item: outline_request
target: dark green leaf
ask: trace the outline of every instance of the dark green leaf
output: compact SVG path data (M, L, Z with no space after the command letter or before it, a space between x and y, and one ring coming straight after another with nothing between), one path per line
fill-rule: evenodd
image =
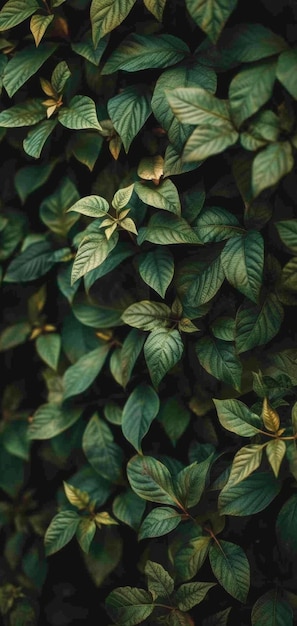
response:
M167 67L181 61L189 52L188 46L180 39L172 35L165 34L149 36L133 34L120 44L120 45L111 55L103 68L102 74L110 74L120 69L130 72L151 68Z
M210 455L210 457L200 463L194 462L189 466L180 471L175 479L175 493L185 509L187 509L195 506L200 500L204 490L207 476L211 463L213 459L213 455Z
M173 277L174 271L174 262L172 254L167 248L161 247L157 247L153 250L142 254L139 259L139 272L142 279L163 298L164 298L167 289Z
M245 602L249 590L250 582L250 568L248 560L244 552L240 546L226 541L221 541L212 543L209 552L209 557L211 566L214 574L219 582L228 593L241 602Z
M89 96L77 95L72 98L69 104L69 107L64 107L59 111L58 118L61 124L67 128L77 130L88 129L103 130L98 120L95 103Z
M263 595L257 600L252 609L251 619L252 621L252 626L293 626L293 613L291 608L281 595L277 589L270 590Z
M265 298L259 306L247 301L239 308L236 318L236 323L235 340L237 352L241 353L260 345L268 343L279 331L283 318L283 308L276 295L272 293L268 293Z
M261 191L276 184L286 175L291 171L294 165L294 160L292 152L292 145L287 141L270 144L258 153L254 159L252 167L252 184L254 197L258 196Z
M182 357L184 349L184 345L180 334L178 330L172 330L164 328L155 328L148 337L144 345L144 355L151 379L155 387L157 387L167 372L171 370L180 360Z
M158 186L153 185L149 183L145 184L142 182L136 182L134 188L136 193L141 200L148 205L168 211L176 215L180 215L181 207L178 192L176 187L171 180L166 180L161 182Z
M128 87L124 89L120 93L109 100L107 106L109 115L111 119L115 129L121 138L126 152L128 152L131 144L133 140L145 123L151 113L150 94L148 90L144 86L139 85Z
M152 596L154 600L159 597L162 598L168 598L172 594L174 587L174 581L167 571L159 563L148 560L145 566L145 573L148 579L148 589Z
M230 238L227 242L221 254L221 259L225 275L229 283L253 302L258 303L260 291L262 285L264 261L264 242L261 234L257 231L250 230L244 235Z
M121 449L113 440L113 436L111 430L106 422L99 418L97 414L94 414L87 426L83 434L82 447L88 461L99 475L113 482L119 481L122 471L122 460L123 454Z
M193 0L186 0L186 5L189 12L195 22L209 37L214 42L216 42L225 24L233 10L236 8L237 0L198 0L198 2Z
M75 511L66 510L58 513L52 520L45 534L44 538L46 555L49 556L62 549L65 545L69 543L75 534L80 520L79 514Z
M216 207L211 207L203 210L195 221L195 230L202 243L207 243L220 241L242 235L244 233L244 229L240 225L236 217L224 208Z
M58 369L57 368L60 354L61 346L61 338L59 334L55 333L48 334L44 334L39 336L36 341L36 348L40 358L54 370Z
M153 330L157 328L168 327L170 323L170 310L168 306L162 303L154 302L145 299L144 301L138 302L131 305L127 308L122 316L123 322L129 325L142 330Z
M113 620L126 626L133 626L142 622L151 614L154 608L153 600L151 594L142 589L130 587L120 587L115 589L107 596L106 603L106 608L108 613Z
M37 440L49 439L58 435L66 430L78 420L81 414L81 410L78 408L66 408L56 404L41 404L34 414L28 430L28 435L30 439L39 439Z
M22 203L24 203L29 195L44 184L49 178L52 172L56 165L57 161L50 161L50 162L38 165L26 166L18 170L15 177L15 186Z
M145 500L166 504L176 505L177 501L174 493L172 479L169 471L164 464L152 457L148 456L139 456L135 455L128 463L127 468L127 474L130 485L135 493Z
M205 370L216 378L232 386L239 391L241 387L242 365L236 354L234 346L229 342L224 341L220 339L216 339L212 337L204 337L195 344L195 349L199 362Z
M50 43L40 45L37 49L35 45L29 46L15 54L10 60L6 66L3 79L3 84L10 98L15 94L30 77L34 75L47 59L52 55L56 48L56 44Z
M35 158L39 158L44 145L50 135L53 131L57 123L56 120L48 120L41 122L32 129L28 134L26 138L23 142L23 147L25 152L30 156Z
M55 252L54 252L50 243L45 241L44 241L30 245L24 252L22 252L12 260L3 279L8 282L25 282L34 280L47 273L57 262L62 261L69 252L69 248L63 248Z
M98 232L100 233L93 233L85 236L82 240L79 246L75 259L72 270L71 280L72 284L90 271L101 265L106 259L111 251L116 247L119 237L118 232L114 232L108 240L104 233Z
M287 90L296 101L297 97L297 88L296 73L297 57L295 48L281 53L278 59L276 70L276 76L277 78Z
M246 516L255 514L265 509L279 493L281 488L281 482L276 479L272 473L259 472L251 475L239 483L234 485L226 485L222 490L219 496L219 509L220 513L235 516Z
M217 125L200 126L196 129L193 132L187 141L184 148L183 155L185 162L193 162L204 160L211 156L222 152L226 150L226 148L236 143L238 137L238 133L231 124L227 123L224 125L215 126Z
M152 243L164 245L173 244L180 244L185 243L192 244L196 244L200 243L198 237L195 232L186 221L182 217L169 213L170 214L161 212L153 215L149 221L148 226L139 230L138 243L140 246L145 241L149 241Z
M127 16L135 3L135 0L126 0L125 5L119 0L114 0L111 4L109 0L92 0L90 14L94 47L97 48L99 42L102 37L118 26Z
M40 205L40 217L44 224L53 232L59 236L67 238L66 237L69 231L79 218L79 216L75 214L67 213L67 209L76 201L79 196L77 188L71 180L67 177L64 177L53 194L47 196Z
M275 223L279 236L282 241L292 252L297 254L297 219L286 219L288 220L279 221Z
M104 344L82 356L75 364L70 366L66 371L63 378L63 382L64 390L63 399L77 395L88 389L97 377L103 366L111 346L107 344Z
M181 521L181 516L175 509L168 507L159 507L152 510L145 518L140 527L138 536L139 540L153 537L157 537L165 535L169 533L178 526Z
M122 522L126 524L132 528L136 531L138 530L141 523L141 520L145 510L146 505L145 501L141 498L129 488L126 491L120 494L114 499L113 504L113 514Z
M159 410L159 399L155 391L148 385L141 384L136 387L130 395L123 408L122 421L122 431L125 437L134 447L141 454L141 443L143 438L147 433L152 422L156 416Z
M0 113L0 127L20 127L33 125L45 118L46 114L45 108L40 100L32 99L13 106L5 110Z
M224 399L226 400L213 399L221 425L225 428L243 437L253 437L262 427L262 423L258 415L254 413L241 401L234 399Z
M285 503L281 508L278 514L276 522L276 530L278 539L281 549L285 551L290 560L297 552L297 534L296 530L297 526L297 495L293 494Z
M14 27L25 20L26 18L31 16L39 7L37 0L8 0L1 9L0 14L0 31L4 31Z
M276 62L267 61L259 64L255 67L245 69L241 72L237 74L231 82L229 90L230 107L232 111L232 115L238 127L242 124L243 121L250 117L260 109L270 98L272 94L276 73Z
M187 583L181 585L174 595L174 602L177 603L177 607L182 611L187 611L203 601L205 597L208 592L216 583L195 582Z

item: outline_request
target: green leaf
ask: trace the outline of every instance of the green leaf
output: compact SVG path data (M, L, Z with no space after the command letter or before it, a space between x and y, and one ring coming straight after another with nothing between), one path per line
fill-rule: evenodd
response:
M34 280L47 273L53 266L57 262L64 259L63 258L69 252L69 248L63 248L54 252L49 242L44 241L30 245L26 250L15 257L8 267L4 280L8 282L25 282Z
M51 333L49 334L44 334L37 337L36 344L36 348L38 353L40 357L47 365L54 370L57 370L59 359L61 347L61 338L59 334L55 333Z
M77 130L88 129L103 130L98 120L96 110L95 102L90 97L82 95L75 95L69 103L69 107L62 107L59 112L58 117L61 124L67 128Z
M216 583L194 582L186 583L181 585L174 595L174 601L177 605L178 608L182 611L187 611L203 601L206 595L211 588L216 585Z
M114 590L106 597L106 610L113 621L120 623L124 626L133 626L142 622L151 614L154 608L153 600L151 594L142 589L130 587L120 587Z
M86 298L78 298L73 301L73 312L76 318L83 324L90 327L103 329L121 325L122 323L121 318L125 305L123 301L111 302L105 297L105 302L102 304L98 304Z
M211 330L214 336L219 339L226 341L233 341L235 337L235 320L231 317L218 317L211 325Z
M1 9L0 14L0 31L4 31L14 27L22 22L32 15L39 7L37 0L8 0Z
M82 198L67 210L70 211L74 211L87 216L96 218L105 216L109 209L109 205L107 201L103 197L95 195L91 195Z
M122 421L122 410L115 402L111 401L105 404L104 409L104 415L107 420L112 424L121 425Z
M254 413L241 401L234 399L228 399L224 400L214 399L213 401L215 405L220 423L226 429L243 437L253 437L262 427L262 423L258 415Z
M189 52L188 46L180 39L170 34L152 35L144 35L132 34L121 43L118 47L111 55L105 64L102 71L103 74L110 74L120 69L130 72L153 68L164 68L177 63L187 56Z
M190 271L188 277L190 280L185 295L184 302L185 306L197 307L210 301L216 294L220 288L225 278L220 256L219 256L210 262L203 262L197 265L195 269L195 273L191 274Z
M262 460L263 444L254 444L252 445L244 446L237 452L233 460L231 470L228 481L228 486L237 484L243 480L258 468Z
M54 118L54 120L47 120L41 122L31 130L29 132L26 138L24 139L23 144L24 151L30 156L34 158L39 158L42 150L48 138L53 131L56 126L57 122Z
M139 540L166 535L178 526L181 521L182 517L177 511L170 507L159 507L152 510L143 521L140 527L138 537Z
M211 541L210 536L202 536L195 539L193 539L187 544L182 546L181 548L174 557L174 567L176 575L179 581L189 580L194 577L202 566L208 554Z
M51 79L51 83L53 88L58 94L62 93L64 88L67 81L70 77L71 73L67 64L65 61L60 61L56 66L52 73Z
M45 533L44 539L46 556L49 556L62 549L65 545L69 543L75 534L81 518L79 516L76 511L64 510L55 515Z
M173 145L169 144L166 149L164 159L164 177L182 174L197 168L200 164L196 162L185 162L179 152L176 151ZM183 128L182 126L178 124L179 128Z
M10 349L27 341L31 332L32 328L28 322L24 321L13 324L4 328L0 334L0 352Z
M179 472L175 479L175 489L177 497L185 509L192 508L198 503L202 496L205 486L207 476L213 457L211 454L206 460L199 463L195 462L185 468Z
M260 597L255 603L252 609L251 620L252 626L293 626L293 613L291 607L284 599L278 590L274 589L275 590L270 590Z
M168 617L168 625L171 626L193 626L193 621L189 614L187 613L181 612L177 609L175 608L170 611L170 613Z
M132 304L127 308L122 316L122 319L124 323L142 330L153 330L162 327L168 327L170 323L170 310L168 306L164 304L147 300L145 300Z
M237 0L200 0L196 1L192 0L186 0L186 6L191 16L196 23L209 37L211 41L216 42L222 30L230 15L236 7L237 3Z
M286 453L286 445L284 441L275 439L277 440L270 440L266 447L266 452L268 460L271 466L275 476L277 478L279 473L280 467Z
M138 495L143 499L153 502L164 504L176 505L177 503L173 488L172 478L166 466L154 458L149 456L140 456L136 455L128 462L127 469L127 476L132 489Z
M204 127L225 127L230 126L231 120L229 106L227 100L223 100L216 97L206 89L201 87L177 87L172 91L167 90L166 96L174 114L183 124L189 124L200 125Z
M167 0L144 0L144 3L146 7L154 16L157 20L161 22L162 20L163 12L165 7L166 1Z
M227 626L228 617L231 609L231 606L226 609L218 612L214 614L213 614L206 619L203 620L202 625L203 626Z
M218 502L220 514L224 514L234 516L246 516L255 514L265 509L279 493L281 488L281 482L277 480L271 472L258 472L249 476L241 482L234 485L227 484L220 493Z
M279 236L281 240L293 253L297 254L297 219L286 219L288 220L279 221L274 224L278 232Z
M255 303L259 301L260 290L262 285L264 262L264 243L262 235L257 231L252 230L241 236L233 237L227 241L221 255L222 264L226 278L231 285Z
M52 194L47 196L40 205L40 217L42 221L52 232L61 237L66 238L69 231L79 218L78 215L72 214L68 214L67 209L79 196L77 188L71 180L67 177L62 179L60 183Z
M128 86L114 97L109 99L107 107L109 115L111 119L115 129L122 139L126 153L127 153L133 140L145 123L151 113L150 96L149 90L144 85Z
M195 348L196 354L201 365L207 372L219 380L229 385L233 386L236 390L241 390L242 365L236 354L234 346L229 342L207 336L202 338L196 343Z
M112 432L107 423L94 414L88 424L84 432L82 442L82 447L87 459L95 471L101 476L112 482L116 482L120 479L122 472L122 462L123 454L121 449L113 440Z
M164 328L155 328L148 337L144 345L144 354L149 373L154 386L157 387L166 374L174 367L182 357L184 349L184 345L180 334L178 330L172 330Z
M270 144L257 154L253 161L252 168L252 184L254 197L258 196L263 190L276 184L286 175L291 171L294 165L294 161L291 144L287 141Z
M109 36L106 36L101 39L96 47L94 47L91 36L87 35L87 36L82 38L79 42L71 44L72 50L86 59L97 67L106 48L109 40Z
M295 49L291 49L281 53L278 58L276 70L276 76L277 78L287 90L290 94L296 101L297 97L297 84L296 77L297 55Z
M183 158L186 162L199 161L203 160L211 156L222 152L226 150L226 148L234 144L238 138L238 133L231 124L226 123L226 125L212 126L201 126L194 130L185 145L183 153Z
M93 233L84 237L79 246L74 262L72 270L71 281L72 284L88 272L96 268L102 264L117 244L119 235L116 231L108 240L104 233Z
M40 100L32 99L13 106L5 110L0 113L0 127L20 127L33 125L45 118L46 114L45 108Z
M90 12L90 16L92 29L92 35L94 46L96 49L100 40L105 35L119 26L129 13L135 4L135 0L126 0L124 6L121 0L114 0L112 3L108 0L92 0Z
M202 243L206 243L222 241L238 235L239 236L244 233L244 229L240 225L236 217L231 213L225 209L220 207L211 207L202 210L195 222L195 229Z
M182 217L169 213L164 214L161 212L153 215L149 221L148 226L139 230L138 243L140 246L145 241L150 241L151 243L163 245L188 243L189 244L195 244L200 243L198 237L195 232L186 221Z
M248 560L244 552L240 546L226 541L220 541L218 546L217 542L212 544L209 551L209 557L212 570L219 582L229 594L241 602L245 602L249 590L250 582L250 569Z
M39 46L38 49L34 46L29 46L15 54L6 65L3 80L3 84L10 98L15 94L30 77L34 75L47 59L52 55L56 48L56 44L48 43Z
M110 345L104 344L91 351L81 357L75 364L70 366L66 371L63 378L63 382L64 390L63 399L77 395L89 388L96 378L104 365L107 355L110 349Z
M174 580L164 568L161 564L148 560L145 566L144 571L148 579L148 589L152 596L155 601L158 598L168 598L172 593L174 589ZM167 510L167 507L163 507L164 510Z
M139 273L142 279L164 299L168 287L172 280L174 273L174 260L172 254L167 248L161 247L157 247L152 251L146 252L140 255L139 260Z
M120 493L113 501L113 514L122 522L126 524L136 531L138 530L141 523L141 520L145 510L146 505L145 501L141 498L129 488L124 492Z
M91 519L81 519L78 525L76 532L76 537L82 550L87 553L89 552L90 546L94 537L96 530L96 523Z
M142 349L146 337L145 334L136 329L132 329L128 334L123 343L122 346L116 354L116 359L118 363L118 367L116 379L121 386L125 388L130 380L133 369ZM110 364L112 368L112 361L115 351L111 357Z
M92 173L102 147L103 141L103 137L94 131L77 131L71 138L68 147L70 153L80 162L87 166Z
M77 422L81 414L81 410L78 408L66 408L54 403L48 403L39 406L35 413L33 414L33 418L28 429L28 435L29 439L40 440L50 439L58 435L68 429L75 423Z
M49 178L52 172L56 165L57 161L50 161L48 163L30 166L26 166L18 170L15 177L15 186L22 203L24 203L29 195L44 184Z
M229 89L229 98L233 119L238 127L248 118L258 111L272 96L273 88L276 75L276 65L275 61L265 61L252 68L246 69L236 75L231 82Z
M145 184L141 182L136 182L134 188L136 193L141 200L148 205L168 211L176 215L180 215L181 207L178 192L176 187L171 180L165 180L157 186L150 184Z
M147 433L153 420L156 416L159 410L159 399L157 394L149 385L141 384L136 387L130 395L123 408L122 419L122 431L125 438L133 445L137 452L141 453L141 443L143 438Z
M187 428L190 420L190 412L183 404L178 396L174 396L161 403L158 419L170 440L174 446Z
M42 39L48 27L54 18L54 14L48 15L44 15L36 14L31 17L30 24L30 29L34 39L37 48Z
M281 550L284 550L286 554L290 559L297 554L297 495L293 494L282 506L278 514L276 522L276 531Z
M235 339L237 352L241 353L260 345L268 343L279 331L283 318L283 308L278 300L276 295L269 292L259 306L247 301L239 308L236 318L236 337Z

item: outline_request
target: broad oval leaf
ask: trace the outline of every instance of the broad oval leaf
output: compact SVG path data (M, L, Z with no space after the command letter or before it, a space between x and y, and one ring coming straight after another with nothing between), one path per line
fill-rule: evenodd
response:
M219 256L209 263L206 262L196 266L195 273L191 276L191 280L186 291L184 301L185 306L194 306L196 307L204 304L208 302L216 295L223 283L225 278L220 256Z
M127 87L114 97L109 99L107 107L109 115L111 119L115 129L122 139L126 153L127 153L133 140L145 123L151 113L150 94L147 88L140 85Z
M80 278L92 270L100 266L106 259L111 251L116 247L119 236L117 231L108 239L106 237L104 233L93 233L84 237L80 244L73 264L71 278L71 283L73 284Z
M166 466L156 459L149 456L140 456L136 455L128 462L127 469L127 473L128 479L133 491L143 499L153 502L164 504L176 505L177 501L174 493L172 479L169 471Z
M239 308L236 318L235 341L237 353L241 353L260 345L268 343L279 331L284 316L283 308L276 295L272 293L268 293L259 306L247 301Z
M47 59L52 55L56 48L56 44L48 43L44 43L37 48L34 46L29 46L18 52L13 56L7 64L4 73L3 84L10 98L14 95L27 80L34 75Z
M148 337L144 345L144 355L151 379L156 388L169 370L170 371L182 357L184 349L183 341L178 330L172 330L164 328L155 328Z
M238 545L223 540L218 543L214 542L211 546L209 552L209 557L212 570L218 581L229 594L241 602L245 602L248 594L250 583L250 569L249 562L242 548Z
M179 500L185 509L187 509L195 506L200 500L204 490L207 476L213 457L211 454L208 458L200 463L195 462L180 471L175 478L174 482L176 494Z
M244 233L244 229L240 225L236 217L231 213L225 209L220 207L210 207L203 210L195 221L195 229L202 243L206 243L222 241L231 237L233 238Z
M139 258L139 273L142 279L164 299L168 287L172 280L174 273L174 260L172 254L167 248L161 247L156 247L154 250L141 254Z
M113 621L124 624L127 626L133 626L142 622L151 614L154 608L153 598L150 593L142 589L130 587L119 587L113 590L106 598L106 608L109 615Z
M278 232L279 236L282 241L292 252L297 254L297 219L286 219L288 220L278 221L274 224Z
M297 97L297 84L296 77L297 55L295 49L291 49L283 52L279 55L276 70L276 76L277 78L287 90L296 101Z
M238 133L230 123L226 123L226 125L219 125L198 126L193 132L186 143L183 152L183 158L185 162L201 161L213 155L218 154L226 150L226 148L235 144L239 136Z
M270 440L266 447L266 451L267 457L272 469L275 476L277 478L279 473L280 467L286 453L286 446L285 442L280 439Z
M47 195L41 204L39 213L42 221L51 231L61 237L66 238L69 231L79 218L78 214L68 214L67 210L70 205L77 200L79 196L77 188L74 184L68 177L64 177L51 195Z
M28 430L28 435L29 439L36 439L40 440L49 439L58 435L72 426L79 418L81 414L81 409L73 407L71 408L66 408L56 404L47 403L40 406L34 414Z
M198 582L192 582L188 583L185 583L181 585L174 595L174 602L177 603L177 607L182 611L188 611L195 606L203 601L206 595L210 589L216 585L216 583Z
M281 549L285 550L286 554L290 557L297 554L297 495L293 494L285 503L281 508L278 514L276 522L276 530L277 536Z
M272 143L259 152L254 158L252 168L252 185L254 197L258 196L263 190L276 184L286 175L291 171L294 165L294 161L291 144L287 141Z
M275 61L265 61L252 68L246 69L236 75L231 82L229 90L229 98L232 115L238 127L242 124L243 121L250 117L255 113L265 104L272 94L276 73L276 65Z
M58 369L57 368L61 349L61 336L56 333L52 333L48 334L44 334L39 336L36 341L36 348L40 358L54 370Z
M207 128L216 126L223 127L229 126L231 122L229 106L227 101L216 97L206 89L201 87L177 87L172 91L167 91L166 96L174 114L183 124L189 124L200 125Z
M292 609L276 588L268 591L257 600L252 609L251 618L252 626L293 626L293 613Z
M196 23L209 37L211 41L216 42L224 26L230 15L236 7L238 0L186 0L186 6L191 16Z
M202 536L192 540L181 548L174 557L174 567L176 576L179 581L185 581L193 578L202 566L208 554L211 541L211 537L209 536Z
M53 131L56 126L57 122L56 120L47 120L41 122L32 129L24 140L23 143L23 147L26 153L30 156L35 158L39 158L42 150L48 138Z
M195 351L198 359L203 368L210 374L222 381L232 386L239 391L241 387L242 365L236 353L233 345L229 342L224 341L220 339L216 339L212 337L204 337L195 344Z
M122 419L122 431L126 439L133 445L137 452L141 453L141 443L143 438L147 433L152 422L158 413L159 409L159 398L155 391L149 385L141 384L136 387L130 395L123 408Z
M177 527L181 521L182 517L176 510L170 507L159 507L154 509L146 516L141 525L138 536L139 540L144 539L163 536L169 533Z
M256 303L258 302L263 279L264 257L264 243L262 235L257 231L249 231L244 235L233 237L227 241L221 255L222 264L226 278L231 285L251 300Z
M166 214L162 212L153 215L150 219L147 227L139 229L138 244L141 245L145 240L155 244L165 245L174 244L197 244L201 243L193 228L180 216L166 212Z
M221 425L228 430L244 437L252 437L261 430L262 424L259 416L254 413L241 401L234 399L227 399L223 400L213 399Z
M225 486L220 493L218 502L220 513L235 516L246 516L255 514L265 509L279 493L281 488L281 482L276 479L272 473L260 472L251 475L239 483Z
M117 482L120 478L122 473L122 460L123 454L121 449L113 440L113 436L111 430L106 422L99 418L97 414L94 414L88 424L84 432L82 442L82 447L87 459L96 472L104 478L113 482Z
M113 508L112 506L113 513L120 521L126 524L136 531L138 530L145 510L146 505L145 501L141 498L129 488L124 492L116 496L113 502Z
M180 215L181 209L180 201L177 189L171 180L164 180L157 186L150 184L145 184L141 182L136 182L134 188L136 193L141 200L148 205L168 211L177 215Z
M55 515L45 533L44 539L46 556L49 556L62 549L65 545L69 543L75 534L81 518L76 511L64 510Z
M40 241L40 242L32 244L12 260L3 279L8 282L25 282L34 280L45 274L58 262L63 260L69 253L69 248L64 248L54 251L50 243L46 241Z
M178 38L170 34L152 35L146 35L132 34L122 42L116 50L111 55L103 67L102 73L107 74L112 73L120 69L130 72L152 68L166 67L177 63L187 56L189 49L185 42Z
M14 27L24 21L34 13L39 7L37 0L8 0L1 9L0 14L0 31L4 31Z
M108 0L92 0L90 11L90 17L92 28L92 35L94 46L96 49L100 40L105 35L118 26L127 16L135 3L135 0L125 0L124 6L122 0L113 0L112 3Z
M95 102L88 96L80 95L75 95L69 103L69 107L64 107L59 111L58 118L61 124L67 128L75 130L89 129L102 130L102 128L98 120L96 110Z
M170 323L170 316L171 312L168 306L162 303L155 302L144 300L143 301L130 305L125 311L122 317L123 322L133 327L148 331L151 330L162 327L168 327Z
M105 216L109 209L109 205L105 198L97 195L91 195L80 199L67 210L69 211L74 211L87 216L97 218Z
M104 365L107 355L110 349L110 345L103 344L94 350L91 351L81 357L75 364L70 366L66 371L63 378L63 382L64 390L63 399L69 398L82 393L92 384Z
M34 125L46 117L45 107L43 106L41 101L37 99L32 99L13 106L5 110L0 113L0 127L6 127L8 128L28 126Z
M174 589L174 580L164 568L161 564L148 560L146 563L144 570L146 575L148 579L148 589L152 596L154 600L159 597L168 598L172 593ZM166 507L162 507L165 511Z
M261 462L264 445L258 444L253 444L251 445L242 447L236 454L233 460L231 470L227 484L230 486L240 482L243 480L258 468Z

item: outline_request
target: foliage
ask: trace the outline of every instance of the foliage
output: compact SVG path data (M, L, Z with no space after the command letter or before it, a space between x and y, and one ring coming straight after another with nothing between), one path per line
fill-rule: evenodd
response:
M2 376L0 446L0 530L4 548L0 561L0 610L5 626L55 624L60 585L54 582L61 566L80 593L79 602L91 609L91 589L96 589L94 624L100 604L104 618L120 625L149 624L220 626L229 624L291 626L296 622L297 604L294 581L297 558L297 400L297 352L294 346L294 308L297 304L297 219L294 211L297 137L296 6L288 0L262 1L256 9L239 0L5 0L0 11L0 137L2 152L0 204L0 256L3 311L0 332ZM70 624L73 616L69 607L59 623Z

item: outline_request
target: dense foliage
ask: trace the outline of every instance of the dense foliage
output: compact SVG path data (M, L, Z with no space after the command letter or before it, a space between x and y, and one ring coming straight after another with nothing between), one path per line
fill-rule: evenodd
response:
M297 4L292 0L249 2L231 0L7 0L0 11L1 161L0 216L0 258L2 266L1 384L0 535L4 548L0 561L0 612L6 626L113 623L121 625L220 626L293 626L297 617L296 577L297 573L297 350L294 345L297 286L296 150L297 146Z

